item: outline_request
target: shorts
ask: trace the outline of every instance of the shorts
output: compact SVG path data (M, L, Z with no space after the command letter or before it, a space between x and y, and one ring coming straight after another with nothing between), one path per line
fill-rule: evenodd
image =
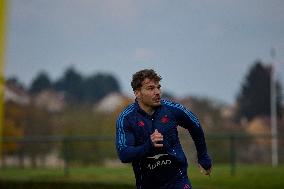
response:
M151 181L153 182L150 182L142 183L142 186L137 188L138 189L192 189L191 183L188 177L189 176L180 177L180 175L178 175L177 178L174 178L170 180L167 182L159 183Z

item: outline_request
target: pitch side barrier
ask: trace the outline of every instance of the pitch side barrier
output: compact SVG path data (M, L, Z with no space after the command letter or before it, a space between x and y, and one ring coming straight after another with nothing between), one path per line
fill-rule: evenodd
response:
M63 162L61 165L64 167L64 174L69 176L70 167L71 165L82 166L97 163L105 164L106 161L113 160L110 163L117 165L119 162L116 153L114 136L108 135L88 135L62 136L55 135L51 136L36 136L14 137L2 137L3 151L1 158L0 156L1 167L6 166L15 166L24 167L29 165L22 164L16 162L21 162L21 158L26 157L44 157L50 156L51 153L57 153L58 157L58 163ZM236 164L271 164L271 135L254 135L238 133L223 133L221 134L207 134L206 137L208 151L212 157L215 164L229 164L231 175L236 174ZM188 133L180 133L180 140L182 144L189 161L196 161L195 147L189 138L190 137ZM279 147L279 163L284 163L284 135L278 135ZM45 166L49 163L48 161ZM188 147L189 140L190 142Z

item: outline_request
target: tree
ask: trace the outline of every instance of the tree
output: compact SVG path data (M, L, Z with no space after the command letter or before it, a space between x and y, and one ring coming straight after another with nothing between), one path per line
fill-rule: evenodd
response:
M25 122L24 128L24 136L28 137L41 136L49 136L53 134L54 127L53 123L52 114L50 114L46 111L42 109L40 109L32 105L25 107L25 120L22 122ZM52 151L55 144L53 143L45 142L37 143L33 142L35 143L23 143L20 152L23 155L29 156L31 159L31 163L32 167L37 167L38 165L36 159L39 158L44 159L46 155Z
M5 108L3 134L4 137L19 137L23 136L24 131L23 127L24 123L23 121L25 118L25 112L22 106L16 104L12 102L5 102ZM3 144L3 153L6 154L15 154L20 148L20 144L16 142L7 142Z
M199 120L205 129L209 132L213 132L217 131L220 132L220 130L224 131L225 133L226 125L224 124L225 120L222 116L222 110L224 107L224 105L216 100L205 97L189 96L191 97L184 98L181 102L182 104L193 112L197 115Z
M120 92L120 87L118 81L112 75L99 73L100 74L95 74L87 78L85 82L84 82L85 100L89 102L97 102L103 98L103 97L112 92Z
M61 78L54 84L54 88L58 91L62 91L66 93L66 98L72 102L77 102L82 100L83 96L83 78L80 73L78 73L73 67L69 67L65 72L62 78Z
M21 83L17 77L11 77L6 80L6 85L9 85L17 87L17 88L25 90L25 86Z
M57 81L53 84L53 88L57 91L60 91L65 93L67 100L74 103L95 103L97 102L110 93L115 92L120 92L120 88L119 83L115 77L110 74L104 73L99 73L86 77L84 77L79 73L72 67L69 67L65 72L63 76Z
M32 105L25 105L25 106L12 102L5 102L5 110L4 129L3 131L4 137L24 137L41 136L46 135L44 136L52 135L54 130L53 119L52 115L44 110L39 109ZM39 157L43 158L49 152L54 149L54 143L23 143L15 141L11 141L13 142L8 142L3 145L3 152L6 154L10 154L17 155L19 159L19 163L22 168L24 165L24 156L29 156L32 160L32 166L36 166L35 158Z
M245 118L249 121L253 119L254 117L259 116L269 116L271 111L270 110L270 88L271 70L271 66L265 66L261 61L256 61L254 65L250 69L241 88L240 93L237 97L237 101L238 107L236 114L237 121L241 119L241 118ZM282 115L280 111L281 103L281 85L277 80L277 87L276 91L277 101L277 108L278 116Z
M47 73L45 72L40 72L38 75L33 81L30 88L30 92L36 94L34 93L38 93L45 89L47 89L51 88L51 82Z

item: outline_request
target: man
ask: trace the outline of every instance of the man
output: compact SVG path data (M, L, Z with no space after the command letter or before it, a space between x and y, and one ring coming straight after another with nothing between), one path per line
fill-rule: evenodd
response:
M123 163L132 163L133 168L136 180L136 187L139 189L187 189L191 188L191 184L187 175L187 160L183 151L178 137L177 126L180 126L188 130L196 146L198 162L203 171L206 175L210 175L212 163L208 154L202 128L196 116L182 105L166 100L161 100L161 89L160 80L162 79L153 69L145 69L134 73L131 84L136 98L134 103L128 106L120 115L117 120L116 127L116 146L119 157Z

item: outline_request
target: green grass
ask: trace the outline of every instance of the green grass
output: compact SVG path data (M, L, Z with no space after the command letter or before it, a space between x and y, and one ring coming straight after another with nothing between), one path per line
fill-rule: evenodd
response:
M34 183L45 185L47 189L48 183L67 183L70 185L65 188L134 188L135 181L131 166L115 168L94 167L76 168L70 168L68 176L64 176L64 172L63 169L23 169L11 168L7 169L0 168L0 188L2 183L8 182L13 183L27 183L30 185ZM189 175L194 189L268 189L266 188L275 189L284 189L284 166L280 166L276 168L272 168L271 166L257 165L245 165L237 166L235 175L231 176L230 171L230 167L223 165L216 165L213 169L211 177L203 176L193 164L189 170ZM72 185L77 187L69 187ZM62 189L65 187L57 187Z
M194 188L207 189L266 189L268 188L273 189L277 189L284 188L284 166L273 168L270 166L256 165L244 165L236 167L236 172L234 176L231 175L230 168L225 166L215 166L211 177L207 178L199 174L197 174L197 170L190 171L191 180Z

